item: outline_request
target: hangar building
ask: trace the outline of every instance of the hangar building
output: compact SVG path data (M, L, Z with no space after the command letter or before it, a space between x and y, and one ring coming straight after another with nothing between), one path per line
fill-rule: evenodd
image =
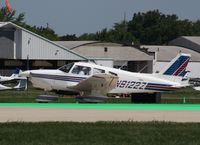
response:
M10 22L0 22L0 52L1 50L0 57L0 66L1 74L2 74L6 73L5 72L1 70L12 70L18 67L24 70L28 68L32 69L45 68L57 68L62 65L69 62L74 61L78 61L87 60L87 58L76 53L58 44L38 35Z
M49 68L57 68L67 63L74 61L87 61L93 59L99 64L110 66L120 67L122 66L127 69L131 71L138 72L138 71L152 73L152 66L153 58L146 53L136 48L127 46L123 46L119 44L109 43L102 43L94 41L77 41L53 42L30 31L10 22L0 22L0 51L1 49L0 58L0 73L3 75L8 75L14 68L18 67L24 70L28 69Z
M124 67L122 68L130 71L135 72L152 73L152 71L153 57L146 52L132 46L124 46L120 44L113 43L109 43L90 41L83 41L82 43L79 41L75 42L65 41L58 41L57 43L64 46L68 48L72 51L88 58L89 59L97 59L98 63L104 65L106 60L108 62L106 62L108 66L112 65L116 68ZM102 60L104 61L99 61ZM112 61L114 62L109 62Z

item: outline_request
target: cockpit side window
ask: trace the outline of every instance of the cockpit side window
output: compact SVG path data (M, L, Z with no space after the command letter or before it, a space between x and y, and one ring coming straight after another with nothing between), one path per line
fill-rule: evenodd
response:
M74 67L72 71L73 74L86 75L90 75L91 73L91 68L89 67L81 66L78 65L74 66Z
M96 68L93 69L93 74L105 73L105 70L100 69Z
M63 66L58 69L62 71L68 73L69 73L69 72L74 64L75 63L70 63L68 64Z

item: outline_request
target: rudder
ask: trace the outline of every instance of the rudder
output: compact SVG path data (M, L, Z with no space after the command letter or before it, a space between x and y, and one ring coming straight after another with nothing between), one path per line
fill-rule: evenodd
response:
M163 70L159 73L164 75L179 76L184 77L186 74L187 73L186 68L188 64L191 57L191 55L190 54L180 53L167 65L167 67L163 69Z

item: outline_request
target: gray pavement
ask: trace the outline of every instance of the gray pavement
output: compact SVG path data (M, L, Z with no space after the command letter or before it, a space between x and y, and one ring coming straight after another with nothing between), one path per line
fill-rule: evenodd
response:
M158 110L152 111L154 110L127 110L95 109L68 109L46 108L30 108L8 107L0 107L0 122L32 122L63 121L84 122L108 121L161 121L182 122L200 122L200 111L186 111Z

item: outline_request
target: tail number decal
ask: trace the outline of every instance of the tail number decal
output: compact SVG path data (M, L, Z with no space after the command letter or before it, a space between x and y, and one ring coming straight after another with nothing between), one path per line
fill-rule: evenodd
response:
M122 88L137 89L145 90L144 89L146 88L147 84L146 82L141 82L129 81L121 80L123 81L118 81L117 83L117 87Z

